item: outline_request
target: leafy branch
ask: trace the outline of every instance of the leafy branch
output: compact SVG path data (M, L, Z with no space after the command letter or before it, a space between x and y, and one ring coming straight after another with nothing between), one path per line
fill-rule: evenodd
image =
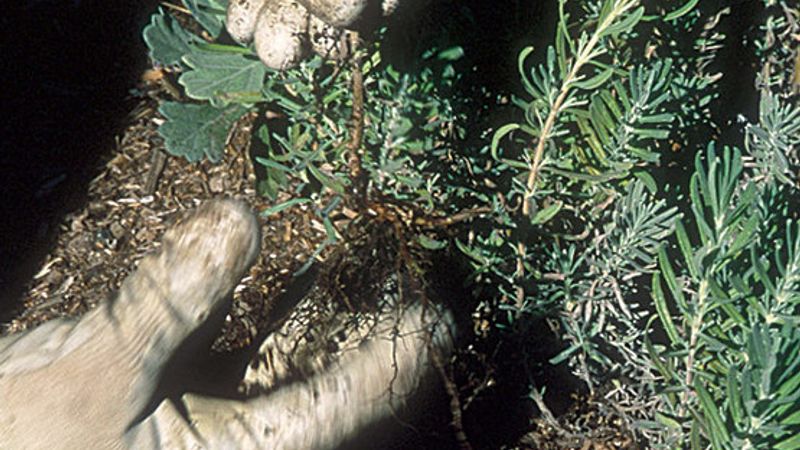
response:
M600 85L614 73L610 67L586 81L579 73L583 66L592 62L607 51L601 46L597 47L602 38L628 31L636 25L644 13L644 8L640 7L632 14L625 16L626 12L640 3L635 0L625 0L609 1L604 3L595 32L587 39L586 34L582 34L578 42L577 50L569 38L566 29L567 18L564 12L564 5L567 0L560 0L559 9L561 19L558 31L560 37L566 40L570 48L576 54L567 74L562 81L561 86L542 127L535 147L529 173L526 182L526 194L522 210L524 216L529 217L531 212L529 199L533 197L546 143L555 125L558 114L565 108L569 106L569 102L565 105L572 87L590 89ZM567 55L561 56L559 63L563 67L562 59Z

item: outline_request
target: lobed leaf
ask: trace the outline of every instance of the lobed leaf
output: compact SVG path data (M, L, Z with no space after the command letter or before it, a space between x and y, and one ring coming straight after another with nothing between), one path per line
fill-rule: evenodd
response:
M164 138L166 149L170 154L186 158L189 162L196 162L206 157L213 162L221 161L228 133L233 124L248 112L248 108L237 104L232 104L222 108L218 108L208 104L189 104L174 102L164 102L158 110L166 120L158 129L159 133Z
M150 24L143 29L143 38L148 48L150 59L162 65L171 66L180 64L184 55L191 53L193 45L202 41L199 37L185 30L176 19L166 13L163 9L159 8L158 12L152 15Z
M235 53L227 53L204 51L197 50L187 55L182 59L189 69L180 76L179 83L184 86L189 97L198 100L208 100L217 107L227 102L223 100L235 99L237 95L250 94L260 95L267 69L261 61L255 58Z

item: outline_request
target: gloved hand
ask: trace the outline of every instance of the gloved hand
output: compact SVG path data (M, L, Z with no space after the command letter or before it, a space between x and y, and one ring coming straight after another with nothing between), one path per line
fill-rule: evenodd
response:
M29 332L0 338L0 448L5 449L228 449L332 449L354 435L365 425L389 416L431 374L428 351L434 347L445 356L453 344L450 338L451 316L445 313L436 318L419 304L377 315L369 326L369 338L339 354L335 364L322 363L323 355L311 355L307 376L289 384L274 384L281 374L256 363L248 374L249 382L273 387L241 400L212 398L186 393L178 406L157 396L166 365L189 339L205 340L199 331L221 322L229 306L230 293L259 253L259 227L253 215L242 203L225 200L206 203L165 234L160 251L143 259L135 272L126 279L117 295L77 320L64 319L51 321ZM263 341L257 360L268 361L310 330L285 328ZM152 414L146 415L149 404L159 405Z
M230 0L227 12L226 27L229 33L236 41L244 44L254 40L256 51L264 64L272 69L281 70L292 68L306 57L309 43L314 52L327 59L344 60L350 53L350 45L352 33L349 29L359 20L372 2L368 0ZM382 0L380 7L383 15L388 16L396 10L400 0Z

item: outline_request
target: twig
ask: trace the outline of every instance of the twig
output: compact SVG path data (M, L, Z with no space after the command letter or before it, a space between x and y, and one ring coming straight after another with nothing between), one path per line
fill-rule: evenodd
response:
M530 397L534 402L539 409L543 420L549 425L555 428L562 429L558 421L550 410L547 406L541 393L538 388L534 387L535 388L531 389Z
M363 74L361 70L361 53L358 49L359 39L359 33L354 32L349 35L353 56L351 61L352 71L352 111L351 120L352 124L351 139L348 145L348 165L352 187L352 192L356 199L356 203L363 208L367 203L366 180L363 172L362 157L364 122L364 97Z
M595 49L603 33L614 21L618 17L633 6L635 2L630 2L621 1L610 11L602 22L598 24L597 28L585 45L579 48L579 52L572 67L562 82L559 94L553 104L542 128L535 148L526 183L526 189L523 201L522 214L525 219L531 216L531 200L534 194L547 140L555 125L557 117L571 89L578 77L578 73L586 63L596 56ZM525 275L524 261L528 252L523 238L517 245L517 256L515 276L519 283L524 279ZM516 298L517 316L521 313L525 296L523 286L519 285L516 288Z
M595 56L595 47L599 42L604 31L614 22L617 17L633 6L635 2L620 2L605 18L599 25L587 43L580 50L571 69L562 82L559 94L554 102L542 129L535 150L526 185L526 193L523 205L523 215L527 217L530 213L530 199L535 191L535 187L544 153L544 149L549 136L555 124L557 116L561 112L561 108L578 76L579 70Z
M151 151L151 158L150 165L144 190L145 195L153 195L157 189L158 181L164 169L167 157L167 155L161 150L157 148L153 148Z
M446 227L478 217L489 214L493 211L491 207L477 207L458 212L446 217L432 217L430 216L418 217L414 219L414 224L425 227Z
M165 1L160 3L165 7L169 9L175 10L188 15L191 15L191 11L184 7L177 5Z
M450 408L452 417L451 424L454 430L455 437L461 450L471 450L472 447L464 430L461 411L462 411L459 398L458 390L450 375L447 373L439 351L432 343L429 343L429 350L432 361L439 373L445 386L447 393L450 398Z

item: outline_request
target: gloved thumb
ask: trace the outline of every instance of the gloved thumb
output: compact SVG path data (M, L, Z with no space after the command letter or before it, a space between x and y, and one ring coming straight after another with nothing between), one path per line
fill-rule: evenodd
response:
M77 321L67 319L51 321L30 332L0 339L0 448L120 448L122 436L148 402L160 378L162 368L185 339L210 316L227 308L226 299L259 252L259 227L253 215L243 203L229 200L207 202L166 233L160 251L142 260L135 272L126 279L116 297L102 304Z

